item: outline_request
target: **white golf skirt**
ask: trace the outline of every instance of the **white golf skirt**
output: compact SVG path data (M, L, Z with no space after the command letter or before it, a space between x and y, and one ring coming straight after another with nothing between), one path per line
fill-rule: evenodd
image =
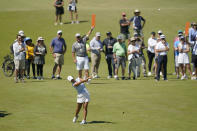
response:
M178 64L189 64L189 57L187 53L179 53L178 60Z
M90 100L90 95L87 93L81 93L83 94L78 94L77 97L77 103L83 103L91 101Z

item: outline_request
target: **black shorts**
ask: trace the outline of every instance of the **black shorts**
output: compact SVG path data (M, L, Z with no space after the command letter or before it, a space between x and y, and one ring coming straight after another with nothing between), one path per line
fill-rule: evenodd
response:
M60 15L64 14L64 8L62 7L60 8L56 8L56 15Z
M68 8L68 10L73 12L77 12L77 8L78 7L69 5Z
M192 55L193 61L195 68L197 68L197 55Z

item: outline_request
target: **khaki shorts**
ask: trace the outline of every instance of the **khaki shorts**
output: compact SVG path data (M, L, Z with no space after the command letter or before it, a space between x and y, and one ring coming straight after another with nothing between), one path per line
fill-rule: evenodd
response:
M63 65L64 63L64 55L63 54L55 53L56 57L55 56L54 62L59 65Z
M15 65L15 69L19 70L20 69L25 69L25 60L14 60Z

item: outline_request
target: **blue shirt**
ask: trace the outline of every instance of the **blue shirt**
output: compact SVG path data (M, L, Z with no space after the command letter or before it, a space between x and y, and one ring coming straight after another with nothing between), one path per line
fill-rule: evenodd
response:
M145 23L145 19L141 16L135 16L131 18L130 21L131 22L133 22L133 26L136 27L137 27L138 30L141 30L142 28L141 21L144 21Z
M178 48L178 46L180 42L179 40L178 40L174 42L174 48ZM177 50L174 51L175 56L178 56L179 55L179 51Z
M63 52L63 45L65 49L66 48L66 44L64 39L62 38L58 39L57 37L53 39L51 43L51 45L53 48L53 53L58 53L62 54Z

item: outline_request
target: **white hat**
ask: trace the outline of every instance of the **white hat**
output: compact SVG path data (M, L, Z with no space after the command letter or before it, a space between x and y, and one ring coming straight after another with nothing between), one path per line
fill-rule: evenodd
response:
M96 32L96 37L101 36L101 33L100 32Z
M57 33L58 34L62 33L62 30L58 30Z
M180 39L184 39L186 37L182 36L181 35Z
M165 39L165 35L161 35L160 37L161 39Z
M75 37L80 37L81 36L78 32L77 34L76 32Z
M159 29L158 34L163 33L161 29L160 31Z
M123 36L122 35L118 35L117 40L123 40Z
M37 41L41 41L45 39L42 37L38 37Z
M68 76L67 79L67 80L71 82L74 78L72 76Z
M22 31L21 29L19 32L18 30L18 35L23 36L25 36L24 33L23 29Z
M137 9L133 12L136 13L141 12Z

